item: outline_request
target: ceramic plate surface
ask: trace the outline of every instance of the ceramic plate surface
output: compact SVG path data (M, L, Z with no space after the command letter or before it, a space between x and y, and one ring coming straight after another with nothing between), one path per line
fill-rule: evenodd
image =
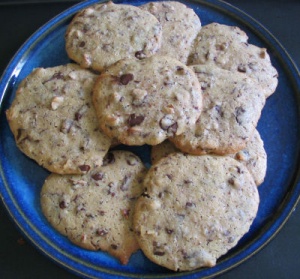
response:
M0 85L1 108L0 115L0 156L1 168L0 192L5 206L15 222L27 238L39 249L52 259L81 277L90 278L203 278L219 274L237 265L255 253L269 241L283 225L296 205L300 195L299 166L300 95L299 91L300 85L299 73L291 59L277 40L263 27L253 19L244 13L223 1L209 0L184 3L194 9L199 16L203 25L213 22L238 26L248 34L250 43L267 48L273 64L279 72L279 84L275 94L268 99L258 125L258 129L265 144L265 148L268 155L268 168L265 182L259 187L259 191L261 200L257 216L249 232L241 240L236 247L220 259L215 267L202 269L191 272L174 273L156 265L147 260L140 251L133 255L128 265L122 265L115 259L105 253L87 251L75 246L53 229L42 215L39 200L40 190L48 173L20 152L17 147L5 117L5 110L11 105L18 84L36 67L50 67L60 65L69 62L64 45L64 35L66 28L74 14L83 8L97 1L91 1L83 2L67 10L42 27L28 39L11 61L3 75ZM145 162L149 164L149 147L132 148ZM146 3L141 1L119 2L118 3L127 3L138 5Z

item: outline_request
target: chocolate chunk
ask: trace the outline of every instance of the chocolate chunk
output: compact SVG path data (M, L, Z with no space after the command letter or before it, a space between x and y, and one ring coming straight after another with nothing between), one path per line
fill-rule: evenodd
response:
M65 78L63 74L60 72L55 73L50 79L49 79L43 82L43 84L44 84L50 81L57 79L64 79Z
M141 124L144 120L146 118L142 115L131 114L128 119L128 125L131 127Z
M90 166L88 165L82 165L78 166L80 170L84 172L88 172L90 170Z
M98 172L96 173L91 176L94 180L98 181L103 179L104 175L102 172Z
M170 134L176 134L178 127L178 126L177 122L173 119L172 120L172 116L168 115L165 115L162 119L161 117L160 123L159 121L160 127L164 130L165 130Z
M246 69L247 70L245 65L241 64L240 64L237 69L238 71L242 73L246 73Z
M128 73L130 74L125 74L121 75L119 80L122 85L126 85L131 81L132 81L134 77L133 74Z
M60 202L59 205L60 208L63 209L67 208L67 205L65 201L64 200Z
M142 59L146 57L145 53L141 50L142 51L138 51L135 53L135 57L139 59Z
M161 251L154 251L153 254L157 256L164 256L165 254L165 252Z
M175 231L174 230L166 228L165 231L166 229L167 234L171 234Z
M117 248L119 247L115 244L111 244L111 248L115 250L119 249Z
M108 230L106 229L98 229L96 232L97 235L100 236L104 236L108 234Z

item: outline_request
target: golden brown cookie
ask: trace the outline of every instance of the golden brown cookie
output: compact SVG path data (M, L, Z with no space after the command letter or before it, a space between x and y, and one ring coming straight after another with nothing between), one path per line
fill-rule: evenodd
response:
M124 59L111 66L100 76L95 85L93 92L94 105L97 113L101 129L109 136L118 140L123 144L132 145L141 145L145 144L154 145L159 143L172 136L181 134L189 127L194 124L201 112L202 104L202 98L200 85L194 72L189 68L180 62L170 57L156 55L142 60L132 59Z
M139 59L151 56L160 48L162 31L161 26L157 19L151 14L136 7L131 5L115 4L111 2L95 4L79 12L74 18L68 27L66 34L66 49L69 57L85 68L91 68L95 70L101 71L108 66L123 58L133 58L135 57Z
M188 57L193 42L201 28L201 23L199 18L193 9L189 8L185 5L179 2L173 1L164 1L160 2L150 2L139 7L142 9L148 11L152 14L158 19L162 26L162 43L161 47L158 52L159 55L164 55L172 57L180 61L186 65Z
M6 112L10 127L14 135L17 144L21 151L51 172L66 174L67 173L84 173L93 168L102 165L102 160L110 146L111 140L100 131L91 96L93 86L97 76L89 71L81 68L75 64L69 64L50 68L40 68L36 69L22 81L18 88L15 98L11 106Z
M103 165L83 175L64 175L52 174L46 179L41 192L41 205L43 213L52 226L62 234L67 236L74 244L89 250L99 250L106 251L120 260L122 264L126 264L132 253L136 251L139 247L132 230L132 218L135 201L143 191L141 183L147 170L138 157L131 153L126 151L114 151L108 153L104 160Z
M246 167L233 158L207 155L201 156L185 155L181 153L172 153L151 167L144 180L146 191L136 202L134 217L134 229L141 249L149 259L160 265L176 271L192 270L202 267L211 267L215 265L218 258L223 255L235 245L249 229L256 215L259 202L258 190L252 177Z

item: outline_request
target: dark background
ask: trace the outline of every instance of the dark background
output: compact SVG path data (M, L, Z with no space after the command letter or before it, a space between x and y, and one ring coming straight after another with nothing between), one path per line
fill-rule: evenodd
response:
M246 279L251 278L294 279L300 279L300 208L296 208L288 221L271 242L255 255L239 266L218 277L222 279ZM0 204L0 279L35 279L39 278L48 279L72 279L79 278L54 263L42 254L25 239L15 226L8 216L1 202ZM78 1L52 1L32 0L30 4L26 4L22 1L10 0L12 1L0 1L0 76L14 54L29 36L50 19ZM264 25L284 46L299 67L300 63L300 1L294 0L245 0L241 1L235 0L228 0L228 2L244 11Z

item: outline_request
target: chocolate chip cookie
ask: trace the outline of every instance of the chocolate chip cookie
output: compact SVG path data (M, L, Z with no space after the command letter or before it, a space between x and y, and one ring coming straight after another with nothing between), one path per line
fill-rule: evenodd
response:
M199 18L193 9L189 8L185 5L179 2L173 1L163 1L161 2L150 2L139 7L142 9L148 11L152 14L158 19L162 26L162 43L161 47L158 52L159 55L164 55L172 57L180 61L185 64L187 63L188 56L190 52L190 49L194 40L201 28L201 23Z
M256 215L259 202L258 190L252 177L246 167L233 158L207 155L201 156L185 155L181 153L172 153L151 167L144 180L144 186L147 190L136 202L134 217L134 228L138 242L142 250L148 258L158 264L175 271L191 270L202 267L211 267L215 265L218 258L234 247L237 243L248 230Z
M111 141L107 136L100 131L98 124L96 113L93 106L91 95L93 86L97 76L88 70L80 68L77 64L69 64L50 68L37 68L22 81L17 90L15 98L11 106L6 113L9 124L15 138L17 146L28 156L33 159L42 166L52 172L65 174L68 173L84 173L93 168L102 164L102 160L110 147Z
M255 82L261 86L261 89L267 98L274 93L278 83L278 74L276 70L272 65L269 54L266 49L249 43L246 33L236 26L229 26L216 23L212 23L202 27L195 41L193 50L191 52L188 63L189 65L204 64L212 64L223 69L229 70L234 73L241 73L252 78Z
M182 134L189 126L193 125L201 113L202 103L202 98L200 84L194 72L189 68L179 61L169 57L156 55L142 60L132 59L124 59L109 67L105 72L101 74L96 83L93 92L93 98L101 129L109 136L118 140L123 144L132 145L141 145L145 144L154 145L159 143L172 136Z
M139 247L132 230L132 218L135 201L143 191L141 184L145 174L146 170L144 166L138 157L132 153L127 151L114 151L108 153L103 162L103 165L83 175L65 175L51 174L46 180L41 191L41 203L42 211L44 215L54 228L67 237L75 244L86 249L93 250L101 250L109 253L120 260L122 264L126 264L132 253L136 251Z
M66 41L66 49L69 57L85 68L91 68L99 71L121 59L135 57L139 59L151 56L157 52L160 47L161 43L162 30L161 25L155 17L150 13L131 5L115 4L111 2L95 4L81 11L77 14L69 25L65 35Z
M191 154L200 155L212 153L220 155L225 155L231 153L235 153L245 148L248 140L250 140L259 119L265 103L265 96L258 85L250 78L240 73L234 73L230 71L219 68L212 64L207 65L196 65L191 67L196 74L201 85L203 93L203 110L195 125L190 127L184 134L169 138L180 150Z

